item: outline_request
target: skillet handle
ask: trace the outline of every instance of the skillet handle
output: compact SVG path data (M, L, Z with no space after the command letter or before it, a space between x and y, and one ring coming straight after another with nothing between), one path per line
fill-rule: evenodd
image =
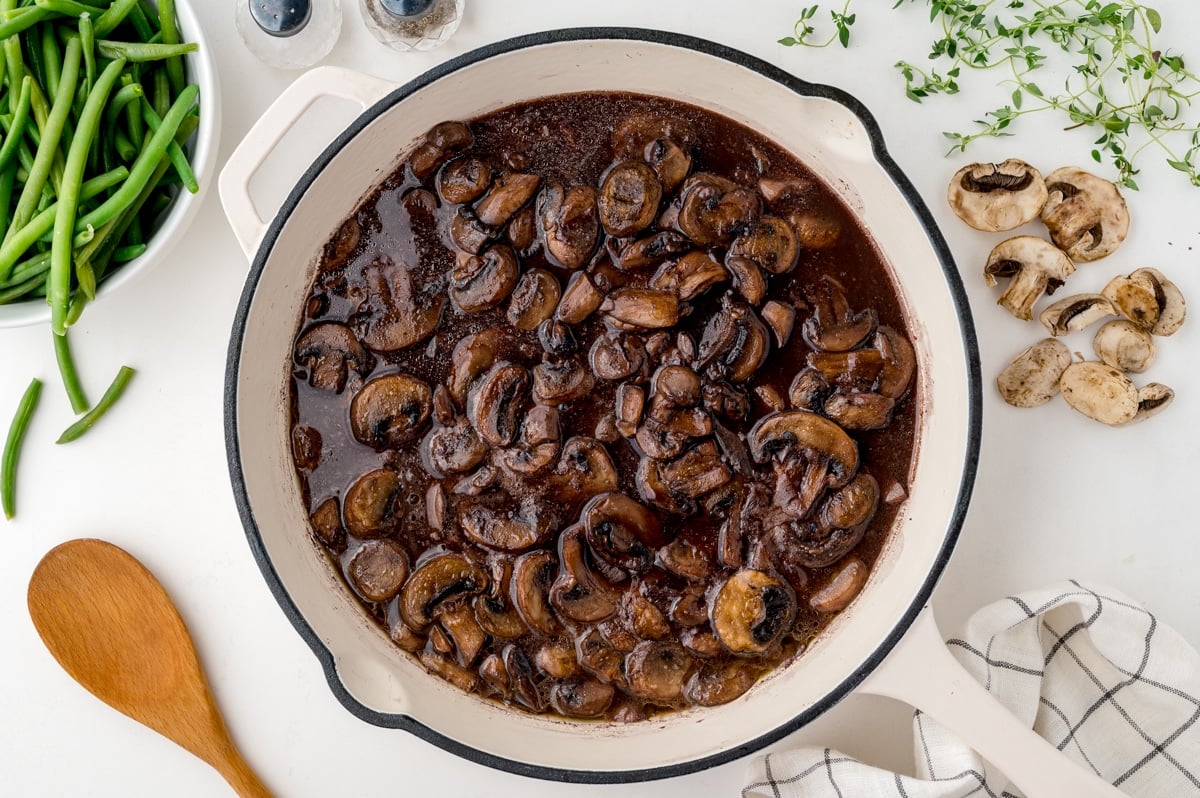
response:
M251 180L282 139L314 102L324 97L336 97L358 103L365 110L394 90L399 85L363 73L332 66L323 66L310 70L292 83L255 123L229 158L219 177L219 192L226 215L240 245L249 259L253 258L268 225L253 202L249 189Z
M863 692L892 698L914 706L933 717L956 733L973 749L1002 772L1028 798L1057 798L1086 795L1090 798L1123 798L1123 793L1092 772L1077 764L1016 718L961 666L943 642L931 608L926 606L905 636L877 670L867 677L858 689Z

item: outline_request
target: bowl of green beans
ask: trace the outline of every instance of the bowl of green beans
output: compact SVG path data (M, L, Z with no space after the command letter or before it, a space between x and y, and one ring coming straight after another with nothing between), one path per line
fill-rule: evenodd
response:
M0 0L0 231L0 328L49 322L60 339L86 308L163 259L194 217L215 166L219 121L216 71L196 16L184 0Z

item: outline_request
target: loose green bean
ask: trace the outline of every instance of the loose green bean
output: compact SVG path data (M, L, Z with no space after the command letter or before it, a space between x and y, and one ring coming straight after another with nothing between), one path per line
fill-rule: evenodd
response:
M71 351L68 336L64 335L53 335L56 359L62 380L73 411L77 415L86 412L90 405L75 366Z
M175 7L175 0L159 0L158 5L159 18L163 42L167 45L178 45L181 41ZM186 83L183 64L179 57L170 57L166 62L166 70L171 86L172 91L177 94L181 91Z
M32 89L32 78L27 75L22 79L19 98L10 124L6 125L7 135L0 149L0 170L4 169L18 152L19 145L24 134L30 108ZM8 219L7 210L1 218Z
M183 55L198 51L198 43L168 44L99 40L96 45L101 55L107 58L124 58L131 62L143 62L177 58Z
M170 141L167 146L167 153L178 174L183 185L189 192L194 194L198 192L199 188L198 182L185 154L179 144L174 141ZM142 116L148 128L153 132L158 130L162 123L161 119L148 103L141 102Z
M9 429L0 466L0 500L6 519L11 520L15 515L16 501L17 469L22 445L32 417L38 403L42 387L41 381L35 378L31 382L20 400L16 414Z
M56 443L61 444L72 442L83 435L113 406L123 393L135 373L133 369L127 366L122 366L114 380L100 400L94 407L62 433Z

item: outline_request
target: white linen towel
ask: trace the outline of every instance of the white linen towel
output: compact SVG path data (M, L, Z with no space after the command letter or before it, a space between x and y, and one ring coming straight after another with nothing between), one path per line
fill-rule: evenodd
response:
M1143 798L1181 798L1200 794L1200 656L1184 639L1135 602L1110 589L1073 581L1003 599L980 610L969 621L963 636L947 641L957 660L1011 712L1077 762L1101 775L1128 795ZM742 798L1019 798L1019 791L931 716L914 712L915 778L875 768L831 749L806 748L756 757L748 767Z

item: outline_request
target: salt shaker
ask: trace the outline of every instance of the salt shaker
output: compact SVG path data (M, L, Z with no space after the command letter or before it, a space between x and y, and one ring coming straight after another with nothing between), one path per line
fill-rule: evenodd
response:
M235 19L238 30L247 48L257 57L269 66L287 69L300 69L308 67L323 59L330 51L340 35L342 14L339 0L235 0L236 8Z
M364 21L375 37L384 43L398 50L428 50L440 46L457 30L463 13L464 0L361 0Z

